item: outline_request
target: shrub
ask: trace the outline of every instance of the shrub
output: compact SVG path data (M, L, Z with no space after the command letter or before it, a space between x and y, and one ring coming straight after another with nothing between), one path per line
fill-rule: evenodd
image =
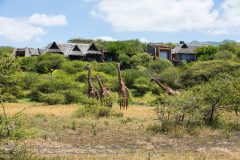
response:
M215 58L216 59L226 60L230 60L237 59L237 57L233 52L229 51L225 50L227 51L220 51L216 53Z
M163 59L158 59L160 60L155 60L149 63L148 68L148 70L151 75L155 75L158 74L167 69L173 67L173 65L169 60Z
M36 73L31 72L27 72L24 77L23 80L23 84L24 82L23 87L25 89L30 89L34 88L38 85L39 81L39 75Z
M99 72L103 72L103 73L112 75L112 76L117 74L117 68L115 63L97 63L95 67L94 68L95 71Z
M81 99L82 95L80 92L81 91L73 90L67 90L63 92L65 99L65 104L80 103L82 98Z
M69 74L75 74L79 72L82 72L84 69L85 64L86 66L86 62L76 61L67 61L63 63L61 67L61 69L65 72Z
M123 71L122 72L122 73L126 86L130 88L133 88L133 86L135 79L137 79L143 76L143 73L142 73L135 69L127 69Z
M74 113L74 117L80 118L84 118L85 117L89 114L88 113L85 107L82 106L78 108Z
M219 76L220 73L225 73L233 76L239 72L240 64L236 62L231 61L215 60L214 60L212 61L196 62L189 66L184 71L181 77L181 82L184 86L188 87L189 86L193 86L200 83L207 82L212 78L220 77Z
M14 103L18 102L17 98L14 96L10 94L6 93L7 94L2 95L2 101L5 102Z
M135 89L133 93L135 97L136 96L142 96L146 94L149 90L150 89L149 84L150 83L149 79L142 77L139 78L135 80L133 85L134 89Z
M110 115L110 113L111 109L107 107L100 107L99 111L97 116L100 117L109 117Z
M46 103L50 105L63 104L64 104L64 100L65 100L63 95L61 94L55 93L51 93L49 94L43 94L41 100L41 101Z

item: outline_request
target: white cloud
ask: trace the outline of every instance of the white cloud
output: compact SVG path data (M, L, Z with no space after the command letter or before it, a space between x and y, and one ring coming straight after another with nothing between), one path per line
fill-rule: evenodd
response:
M34 14L31 16L18 19L15 18L3 17L0 16L0 36L1 36L13 42L22 42L31 40L40 41L42 36L47 32L45 28L42 26L59 26L66 25L67 23L66 17L62 15L54 16L49 16L45 14Z
M120 31L144 31L167 32L192 31L198 31L207 33L218 34L226 34L233 33L234 30L240 32L240 19L238 15L240 15L240 0L224 0L222 3L221 8L216 8L214 0L99 0L95 8L91 11L91 15L95 17L99 17L108 22L113 26L115 30ZM219 11L223 9L223 13Z
M149 40L143 37L139 39L140 42L145 43L149 43Z
M34 14L28 18L28 22L32 24L47 26L63 26L67 25L67 20L65 16L63 15L49 15L36 13Z
M100 37L95 38L93 39L98 40L101 39L99 40L110 41L115 41L117 40L109 36L102 36Z
M0 17L0 36L2 36L11 41L16 42L26 41L34 39L40 39L38 38L46 33L46 31L42 28L33 26L23 21L5 17Z

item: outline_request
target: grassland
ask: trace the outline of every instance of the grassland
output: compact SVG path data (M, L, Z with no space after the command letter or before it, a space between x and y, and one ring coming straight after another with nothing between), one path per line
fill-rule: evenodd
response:
M24 127L28 129L30 128L37 133L35 136L24 141L28 149L36 155L56 159L129 159L133 160L162 159L176 159L180 160L189 159L239 159L240 155L240 134L224 132L208 128L204 128L200 131L195 132L191 135L177 131L171 134L157 134L147 130L148 126L158 122L155 112L153 107L132 105L126 110L122 111L123 117L98 118L89 116L82 118L78 118L74 116L74 112L78 109L79 105L66 105L46 106L42 104L30 103L8 103L6 106L7 114L13 114L23 110L25 123ZM117 113L120 110L116 104L113 108ZM234 120L240 121L239 117Z

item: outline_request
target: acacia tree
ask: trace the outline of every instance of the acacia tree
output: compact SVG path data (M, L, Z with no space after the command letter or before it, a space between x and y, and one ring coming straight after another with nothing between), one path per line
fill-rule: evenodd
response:
M57 69L60 69L63 64L66 60L64 56L62 55L56 54L52 53L54 54L46 54L38 57L37 62L35 68L37 72L43 74L45 73L50 74L48 73L52 74L53 71Z

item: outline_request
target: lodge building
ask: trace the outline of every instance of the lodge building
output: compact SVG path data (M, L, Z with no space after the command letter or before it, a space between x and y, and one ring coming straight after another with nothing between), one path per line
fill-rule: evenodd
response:
M88 44L83 44L79 43L75 44L71 43L63 44L59 44L55 42L52 42L46 47L42 49L36 48L38 49L30 48L18 48L14 49L13 56L16 57L24 57L39 56L48 53L59 54L63 55L71 60L76 60L95 61L104 61L104 56L102 52L98 50L94 43Z

